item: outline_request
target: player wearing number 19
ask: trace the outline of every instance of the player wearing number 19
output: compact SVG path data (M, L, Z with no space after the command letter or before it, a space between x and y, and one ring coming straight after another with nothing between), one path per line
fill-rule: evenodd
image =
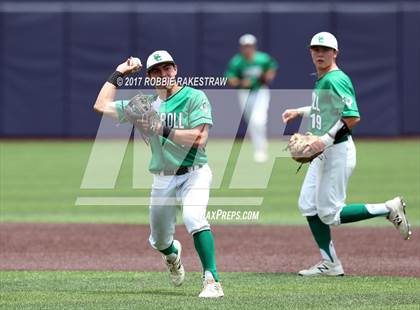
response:
M320 32L313 37L310 44L310 53L317 72L317 79L312 97L312 105L297 109L284 111L282 118L285 123L300 115L309 117L309 127L312 134L318 137L307 148L309 153L323 152L311 162L304 180L301 190L298 204L302 215L306 217L313 236L320 250L322 261L309 268L300 271L298 275L307 276L321 275L334 276L343 275L344 271L341 263L337 256L331 237L330 226L359 221L379 216L386 217L399 231L404 240L409 239L411 233L405 212L405 203L400 196L382 203L370 203L346 204L346 191L349 178L356 165L356 152L351 133L351 129L361 120L352 83L349 77L337 67L336 60L338 53L338 44L336 39L330 32Z

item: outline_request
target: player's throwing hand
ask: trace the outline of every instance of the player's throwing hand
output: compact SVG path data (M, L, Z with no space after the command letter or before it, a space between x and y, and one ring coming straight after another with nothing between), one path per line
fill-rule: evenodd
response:
M126 61L117 66L116 71L120 72L125 75L126 74L130 74L141 70L142 68L143 67L139 58L131 57L129 57Z

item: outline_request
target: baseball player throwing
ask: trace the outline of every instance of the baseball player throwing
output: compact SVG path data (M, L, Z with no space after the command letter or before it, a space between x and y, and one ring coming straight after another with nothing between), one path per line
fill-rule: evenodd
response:
M152 107L160 116L161 122L154 128L155 134L149 137L152 154L149 169L153 176L153 182L150 203L150 227L151 231L149 241L152 247L161 252L172 282L176 287L183 283L185 274L181 259L182 248L180 242L174 239L177 208L177 203L181 202L183 220L187 230L193 237L196 250L200 258L203 269L203 289L198 297L211 298L221 297L224 295L216 269L214 238L205 215L209 197L209 191L212 178L212 173L207 163L207 156L204 148L207 141L209 129L212 124L211 106L204 92L188 87L182 87L173 82L177 73L177 66L168 52L162 50L153 52L147 59L147 74L150 79L163 81L155 83L157 96L154 96ZM141 64L130 58L125 62L120 64L104 85L99 93L94 109L99 112L123 122L127 120L126 108L131 102L127 100L114 101L118 82L125 75L141 69ZM148 126L142 122L141 126Z
M338 258L331 238L330 225L336 225L358 221L380 216L385 217L398 229L403 239L409 239L411 232L405 213L405 203L399 196L384 203L368 204L354 204L346 205L346 191L349 178L356 164L356 152L351 133L351 129L360 121L360 117L351 80L344 72L339 69L336 63L338 52L337 40L331 33L322 32L313 36L310 45L310 51L317 73L317 79L312 97L312 105L293 110L285 110L282 116L283 122L288 122L300 115L308 116L310 132L317 137L306 148L306 152L313 153L324 152L311 162L302 186L299 199L299 208L302 214L306 217L312 233L321 253L322 258L321 262L307 269L299 271L300 276L313 276L317 275L336 276L344 275L342 264Z
M267 115L270 101L270 92L267 85L275 78L277 67L277 63L272 57L265 53L256 50L257 39L251 34L245 34L239 38L240 52L233 57L228 64L228 68L225 74L228 79L229 86L239 89L238 97L242 112L248 124L248 129L254 148L254 160L257 162L265 162L267 159L267 152L268 146L266 134Z

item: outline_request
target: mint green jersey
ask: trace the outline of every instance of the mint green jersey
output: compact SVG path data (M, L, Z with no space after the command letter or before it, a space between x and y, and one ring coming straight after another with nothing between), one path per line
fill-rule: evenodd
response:
M164 101L160 101L156 95L156 98L160 103L158 110L163 124L174 129L180 130L193 128L203 124L207 124L212 125L211 105L207 97L204 92L190 87L184 86L176 93ZM152 173L157 173L163 170L175 170L182 166L205 165L208 160L204 148L196 148L188 146L183 146L161 136L153 136L150 140L152 155L148 170ZM129 103L127 99L122 101L116 101L116 107L120 122L125 122L124 107Z
M328 132L328 131L339 119L347 117L360 117L357 105L354 88L350 79L342 70L335 70L329 72L316 81L312 96L312 103L309 118L309 130L313 135L321 136Z
M262 84L260 80L261 76L266 72L271 69L277 69L278 65L276 61L272 57L266 53L258 51L256 51L253 60L249 62L244 58L242 54L238 53L230 60L225 76L228 78L251 79L251 90L255 90L260 88Z

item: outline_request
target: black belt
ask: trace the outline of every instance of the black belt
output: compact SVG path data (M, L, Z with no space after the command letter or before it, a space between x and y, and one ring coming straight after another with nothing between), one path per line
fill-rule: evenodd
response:
M197 165L193 166L182 166L177 169L173 170L163 170L158 173L157 174L161 176L179 175L183 175L189 172L191 172L195 170L197 170L203 167L203 165Z
M333 144L338 144L342 142L348 141L350 135L348 134L342 137L338 140L335 140Z

